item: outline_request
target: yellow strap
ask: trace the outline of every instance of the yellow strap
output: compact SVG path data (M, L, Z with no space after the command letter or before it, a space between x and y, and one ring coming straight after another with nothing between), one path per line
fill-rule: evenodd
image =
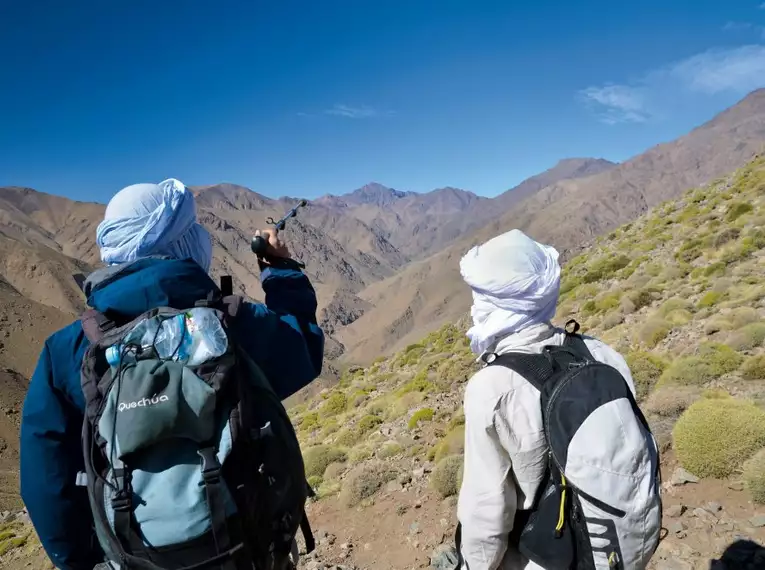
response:
M561 474L562 486L561 498L560 502L559 517L558 523L556 529L557 533L561 531L563 527L565 518L565 512L564 508L565 506L566 486L566 482L565 477Z

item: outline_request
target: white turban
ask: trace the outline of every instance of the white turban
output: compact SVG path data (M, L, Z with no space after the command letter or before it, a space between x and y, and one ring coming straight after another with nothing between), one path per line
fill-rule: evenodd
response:
M212 249L210 235L197 221L193 194L180 181L170 178L158 184L134 184L123 189L114 196L107 206L104 219L97 228L97 241L103 261L109 264L124 263L152 255L166 255L176 259L191 258L208 272L211 263Z
M472 352L481 355L498 340L507 335L515 333L531 325L550 321L554 316L560 288L560 267L558 263L559 254L553 247L537 243L519 230L512 230L471 249L460 261L460 271L464 281L472 288L473 302L471 312L473 323L467 334L470 339Z

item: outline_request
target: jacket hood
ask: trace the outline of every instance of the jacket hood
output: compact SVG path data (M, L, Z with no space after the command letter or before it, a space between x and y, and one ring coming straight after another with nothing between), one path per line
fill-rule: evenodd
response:
M197 300L206 298L211 291L219 292L217 285L197 263L190 259L181 260L157 257L138 260L130 263L110 266L97 270L88 277L83 287L89 306L103 313L119 317L131 319L154 307L165 306L179 309L192 307Z

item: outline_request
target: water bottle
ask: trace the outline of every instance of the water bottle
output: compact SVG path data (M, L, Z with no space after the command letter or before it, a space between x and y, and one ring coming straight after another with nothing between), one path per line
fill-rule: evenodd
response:
M190 311L186 320L187 328L191 334L192 342L189 352L188 365L198 365L225 353L228 346L227 337L215 312L206 308L195 308Z
M162 359L170 359L185 362L189 356L193 342L192 336L186 325L186 315L182 314L178 314L171 318L163 320L161 326L154 343L154 347L157 352L158 357Z
M109 365L116 368L123 364L131 363L136 361L139 354L152 347L158 328L158 322L154 319L145 319L136 325L126 336L123 343L114 345L107 348L105 356Z

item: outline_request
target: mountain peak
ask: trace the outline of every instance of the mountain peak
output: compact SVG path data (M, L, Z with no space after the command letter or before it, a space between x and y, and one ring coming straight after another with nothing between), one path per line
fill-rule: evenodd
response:
M405 197L411 193L401 191L388 187L376 182L371 182L345 196L350 201L360 204L370 204L380 206L385 206L397 200Z

